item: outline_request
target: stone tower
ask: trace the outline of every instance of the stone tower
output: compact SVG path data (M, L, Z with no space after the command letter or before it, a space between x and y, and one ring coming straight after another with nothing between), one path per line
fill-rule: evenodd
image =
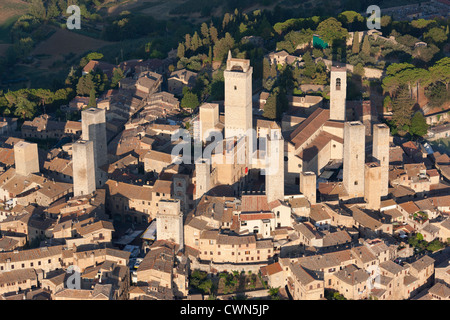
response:
M330 88L330 119L332 120L345 121L346 117L346 86L347 88L346 79L346 67L331 67Z
M373 127L373 157L379 161L381 169L381 196L388 196L389 172L389 141L390 135L388 126L385 124L375 124Z
M99 188L104 185L107 179L107 175L105 171L101 170L100 168L108 163L107 154L106 124L105 111L104 109L90 108L82 111L82 139L92 141L93 143L94 160L95 168L95 177L96 187Z
M314 172L301 172L300 175L300 191L309 201L311 205L317 204L316 203L316 176Z
M196 181L195 192L195 196L197 201L206 193L210 190L211 186L211 164L209 160L205 159L200 159L195 163Z
M355 121L353 122L345 122L344 129L344 143L343 166L343 184L350 197L364 197L364 176L365 154L365 127L360 121Z
M265 185L267 200L269 203L275 200L284 200L284 140L281 134L281 130L275 123L270 129L267 140L267 154L269 161L266 161L265 176Z
M216 126L219 122L219 105L214 103L205 103L200 106L199 109L200 128L201 132L201 140L205 143L207 136L205 134L211 130L215 130Z
M74 195L75 196L85 195L90 194L96 190L95 179L94 155L93 142L85 140L79 140L72 144L73 152L72 160L73 166L73 173Z
M227 62L226 70L224 71L225 93L225 99L224 103L225 113L225 138L245 136L248 130L252 129L252 73L253 69L250 65L250 60L246 59L236 59L231 57L231 52L229 52ZM252 136L248 137L247 146L252 146L253 142Z
M381 169L380 165L376 162L365 163L365 170L364 193L364 199L367 204L366 207L368 209L375 210L379 210L381 205L381 182L380 184L381 176Z
M184 213L187 211L187 207L188 197L187 191L189 184L189 175L185 174L176 174L172 176L173 184L173 198L176 199L180 200L180 207L182 212Z
M165 240L172 241L180 245L180 251L184 245L183 220L183 215L180 208L180 202L177 198L177 200L160 200L158 203L158 211L156 216L157 226L157 240Z
M15 167L16 174L27 176L32 173L37 173L40 171L39 166L38 148L36 143L29 143L24 141L20 141L14 145L14 149Z

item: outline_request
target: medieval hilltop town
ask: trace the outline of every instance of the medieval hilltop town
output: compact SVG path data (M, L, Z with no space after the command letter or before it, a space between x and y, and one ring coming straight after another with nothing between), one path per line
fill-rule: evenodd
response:
M448 109L423 113L428 129L421 139L405 139L392 132L389 121L394 114L377 99L348 99L348 86L356 70L355 66L324 57L314 58L313 64L323 66L324 85L303 83L297 87L303 94L281 91L287 107L274 117L267 117L273 102L271 87L255 85L254 62L229 48L224 52L222 100L213 101L204 97L189 113L181 105L182 97L191 95L200 74L186 66L176 67L182 49L172 51L163 59L133 59L114 64L93 58L87 60L82 69L82 78L100 72L111 79L120 71L121 75L116 87L97 93L79 94L58 109L61 114L80 113L80 120L65 120L45 112L26 120L4 115L0 120L0 300L226 300L230 299L325 300L450 300L450 158L448 153L434 150L428 141L449 136ZM280 70L287 66L300 69L309 62L313 40L298 51L274 50L263 55L273 79L285 76ZM395 38L376 30L364 30L359 32L348 32L347 46L372 41L396 42ZM364 67L361 79L380 79L386 76L386 70ZM247 36L245 40L257 48L267 41L258 36ZM215 61L210 67L217 71L223 63ZM437 1L437 6L449 7L448 1ZM194 148L201 148L201 155L194 158ZM313 93L326 88L329 92L323 95ZM412 96L419 100L418 88ZM314 33L314 42L322 40ZM186 133L192 140L181 139Z

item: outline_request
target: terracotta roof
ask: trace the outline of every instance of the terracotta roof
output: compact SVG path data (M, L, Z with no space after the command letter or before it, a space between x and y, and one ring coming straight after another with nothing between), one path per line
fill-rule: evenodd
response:
M263 276L268 275L266 276L270 276L272 275L283 271L283 270L279 262L275 262L277 263L270 264L261 268L261 272Z
M318 108L305 120L290 134L290 141L294 144L296 149L303 145L314 133L322 127L329 118L329 110L327 109Z
M241 221L261 220L266 219L270 219L274 218L274 214L270 212L271 213L253 213L255 214L249 213L241 213L239 216Z
M121 182L117 182L112 180L108 180L105 184L110 196L117 196L119 195L129 199L136 199L148 201L152 201L152 188L150 187L141 186L133 185Z
M269 212L270 210L269 204L268 204L266 195L243 195L241 198L241 212Z
M410 201L408 202L407 202L399 204L399 206L409 214L413 214L421 210L416 206L416 204L414 202Z

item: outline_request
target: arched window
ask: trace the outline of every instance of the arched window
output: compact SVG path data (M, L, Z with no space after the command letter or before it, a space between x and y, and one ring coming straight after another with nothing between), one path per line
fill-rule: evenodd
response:
M340 90L341 88L341 80L342 79L338 78L336 80L336 90Z

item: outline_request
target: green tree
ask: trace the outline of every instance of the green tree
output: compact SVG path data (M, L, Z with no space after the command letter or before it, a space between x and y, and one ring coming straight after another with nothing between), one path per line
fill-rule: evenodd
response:
M201 47L202 43L202 42L197 32L195 32L192 38L191 43L191 48L194 53L196 51Z
M415 103L413 99L411 99L410 92L406 87L401 87L399 91L396 96L392 101L392 108L393 114L392 119L398 128L402 128L406 125L409 126L411 121L412 109Z
M111 88L115 88L117 87L119 82L124 78L124 75L122 69L118 68L115 68L113 72L113 75L111 81Z
M201 25L201 33L204 38L209 38L209 30L208 26L204 21Z
M87 106L88 108L95 107L97 106L96 97L96 93L95 88L92 88L90 92L88 105Z
M182 108L186 109L190 109L192 110L198 107L199 105L199 103L198 96L189 89L187 88L189 87L184 87L183 90L183 97L180 104Z
M445 57L435 63L429 70L430 70L431 78L444 84L445 84L447 90L449 89L450 77L450 57Z
M364 35L362 47L362 52L367 55L370 55L370 44L368 38L367 34L365 37Z
M316 70L316 66L308 50L303 56L304 65L303 74L306 77L311 78L313 77Z
M416 112L412 118L411 121L410 129L410 133L413 135L422 137L423 136L427 134L428 130L428 126L425 118L421 112Z
M348 33L347 29L343 28L341 22L332 17L323 21L319 24L317 28L317 32L321 39L325 41L330 45L337 41L341 41L346 39L348 37Z
M15 110L14 114L17 116L20 116L21 119L28 119L33 118L36 112L36 103L33 102L29 100L28 99L25 95L19 95L16 102L15 106Z
M28 12L33 16L40 20L45 20L46 18L46 9L42 0L32 0L31 3L28 8Z
M94 77L91 73L88 74L83 76L79 78L79 80L77 84L77 94L82 96L86 96L90 95L92 88L95 88Z
M360 47L359 40L359 34L357 30L354 34L352 47L352 51L354 54L358 54L359 52Z
M191 49L191 38L190 34L186 34L185 37L185 49L186 51Z
M277 105L277 95L273 93L271 94L270 94L265 103L264 108L263 116L266 118L274 120L275 119L279 116L279 109Z
M211 24L213 23L211 23L209 31L212 42L215 43L218 41L218 30Z
M185 47L183 43L179 43L177 50L177 57L180 59L185 57Z
M432 42L436 44L439 44L445 42L447 39L447 35L444 29L443 29L439 27L435 27L431 29L428 32L424 33L424 40L428 42Z

